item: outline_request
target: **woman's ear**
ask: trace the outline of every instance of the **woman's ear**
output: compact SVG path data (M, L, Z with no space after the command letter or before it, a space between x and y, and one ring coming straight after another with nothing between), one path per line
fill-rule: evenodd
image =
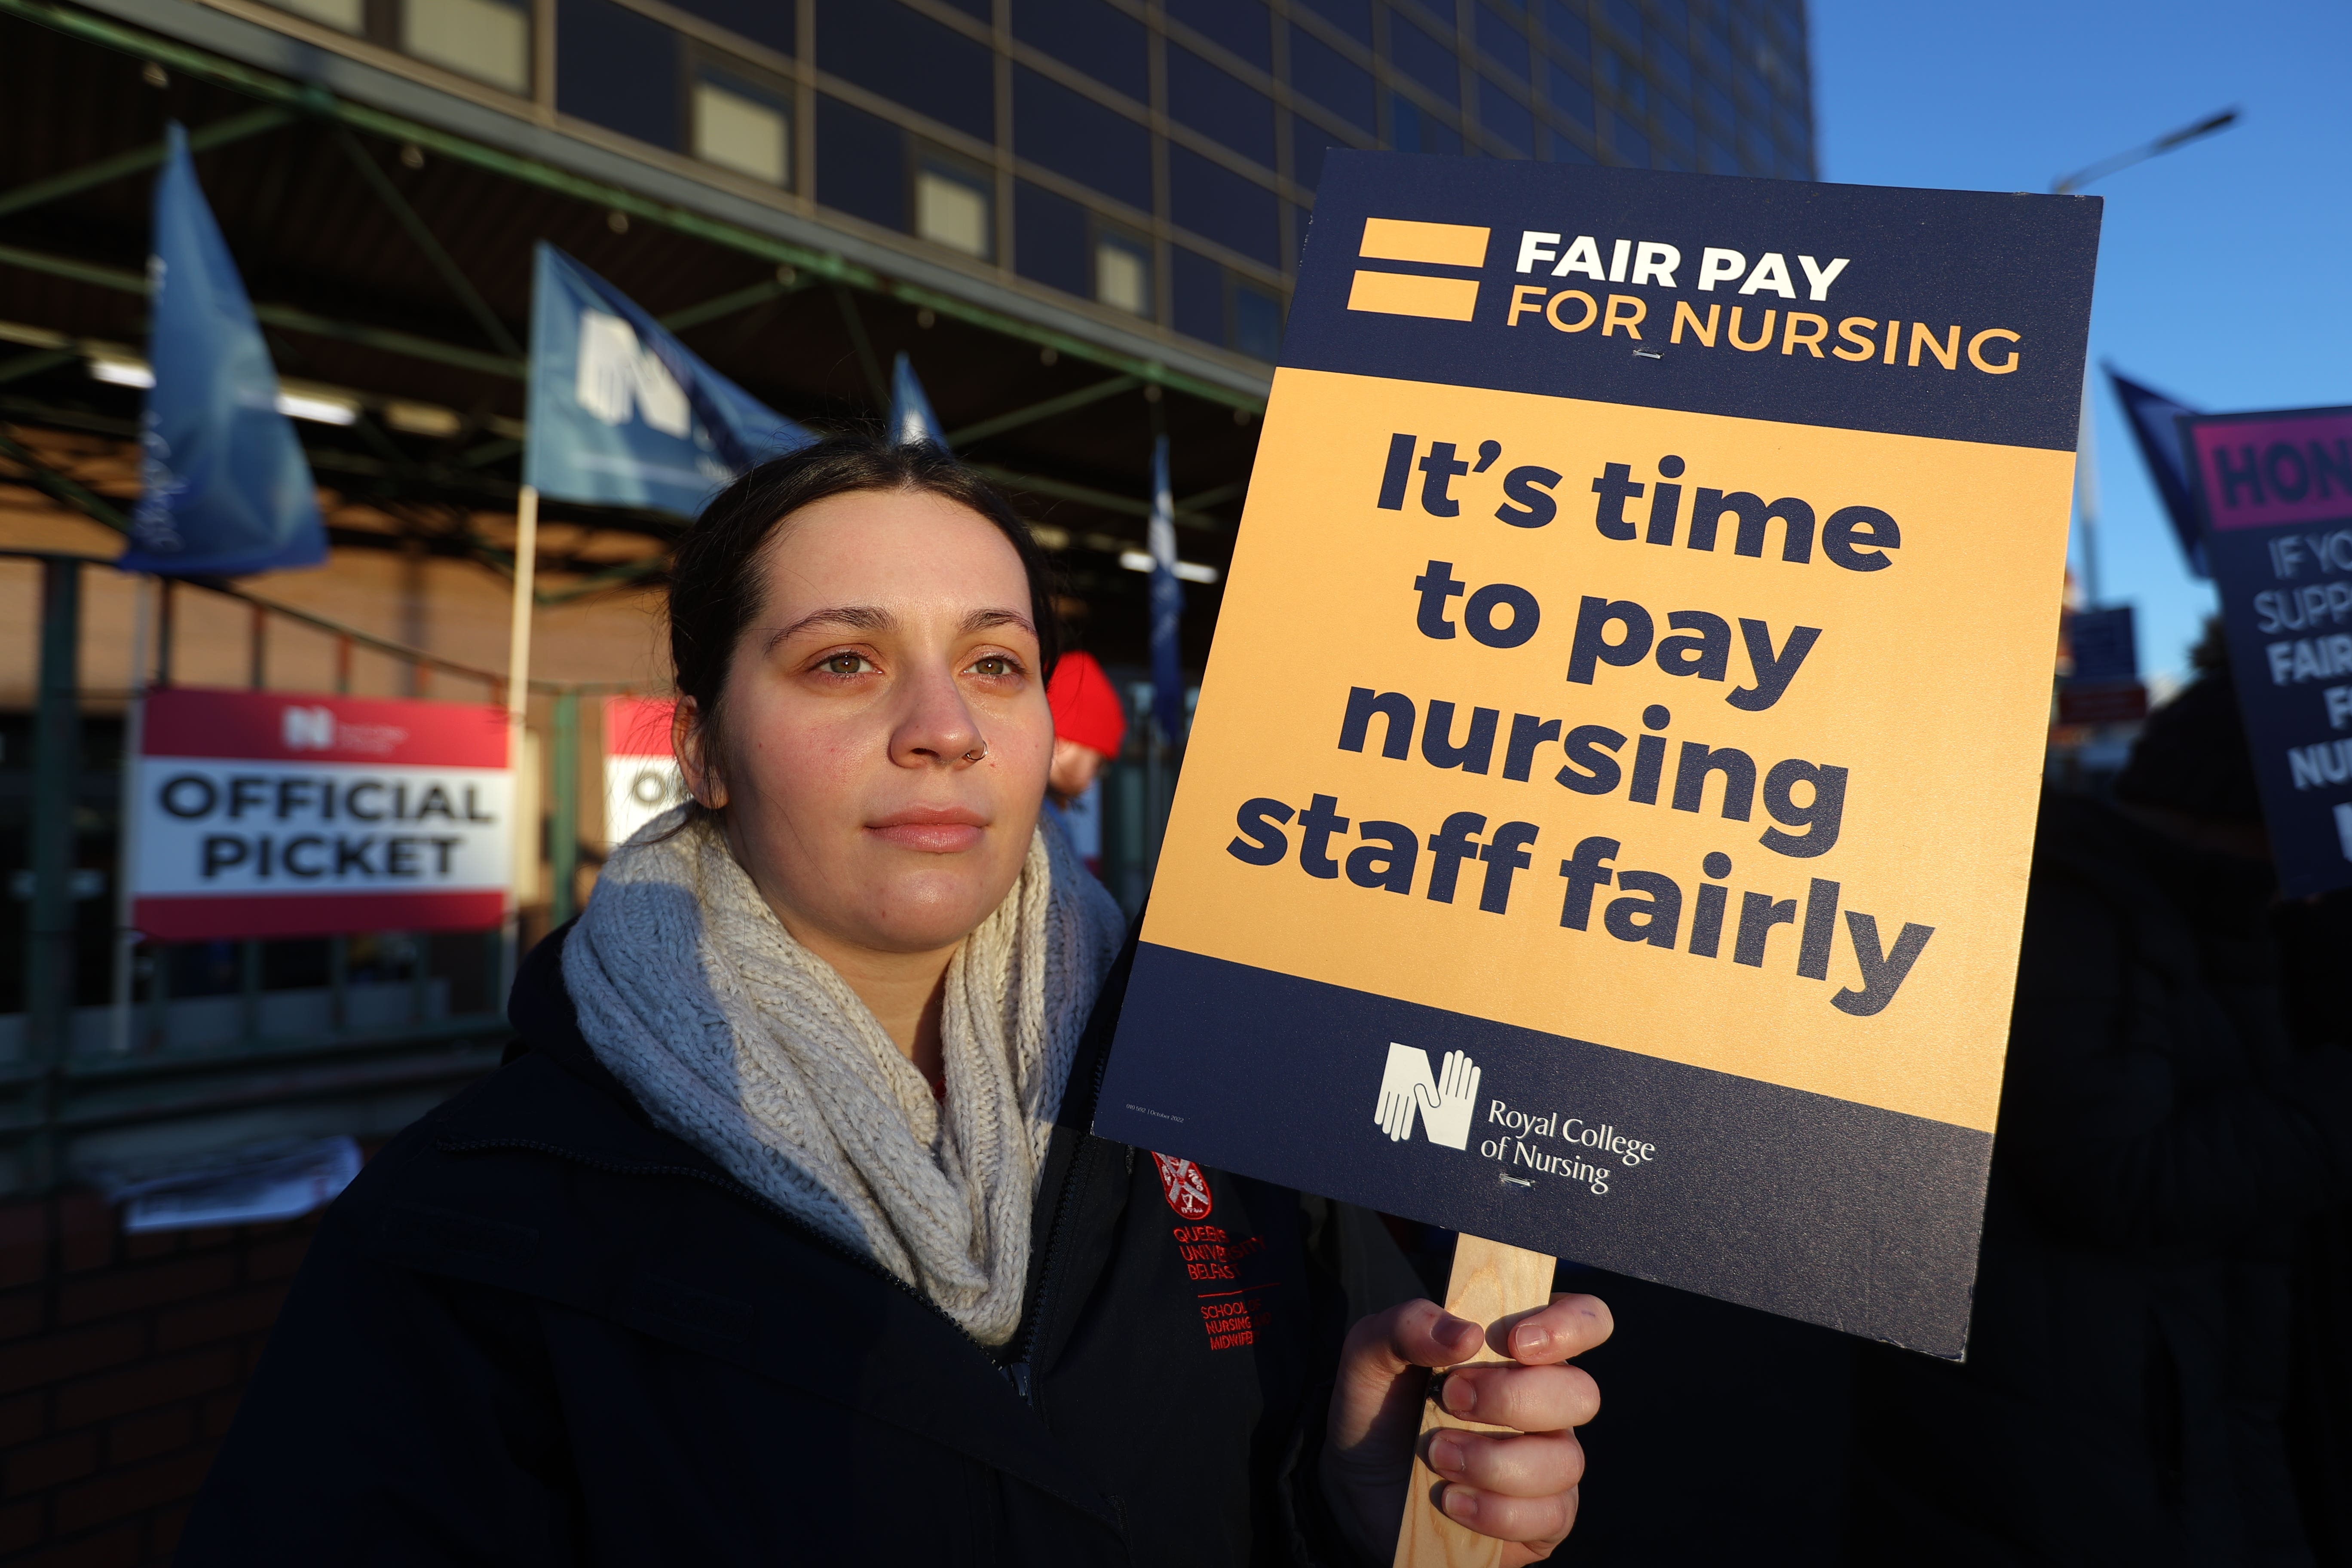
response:
M689 795L705 809L716 811L727 805L726 790L709 744L710 735L696 699L682 696L674 710L672 731L673 753L679 766Z

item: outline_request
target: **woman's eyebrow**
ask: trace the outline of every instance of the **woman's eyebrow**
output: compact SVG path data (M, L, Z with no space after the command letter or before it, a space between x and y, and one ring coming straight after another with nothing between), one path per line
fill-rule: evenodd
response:
M1035 637L1035 628L1027 616L1013 610L996 608L973 611L966 616L961 629L968 634L1004 626L1013 626Z
M803 631L828 626L854 631L877 632L887 630L895 622L889 611L875 606L848 605L826 607L814 611L786 626L772 629L766 644L766 649L772 651L787 639Z

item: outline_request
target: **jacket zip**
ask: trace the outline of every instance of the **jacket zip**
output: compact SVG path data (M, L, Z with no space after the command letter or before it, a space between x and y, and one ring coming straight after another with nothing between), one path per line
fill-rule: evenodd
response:
M1049 1227L1040 1268L1037 1300L1029 1304L1029 1323L1022 1337L1019 1355L1003 1369L1024 1402L1036 1408L1033 1374L1034 1356L1046 1320L1046 1310L1058 1275L1055 1267L1079 1173L1088 1132L1078 1132L1070 1163L1056 1197L1054 1218ZM1089 1127L1108 1066L1108 1049L1100 1053L1085 1108L1086 1120Z

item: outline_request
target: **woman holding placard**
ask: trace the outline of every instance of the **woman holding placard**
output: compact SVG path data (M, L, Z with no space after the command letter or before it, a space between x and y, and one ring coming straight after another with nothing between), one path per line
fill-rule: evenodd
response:
M693 798L616 851L582 921L533 952L517 985L509 1064L383 1151L328 1217L187 1532L181 1562L1060 1563L1389 1562L1429 1367L1511 1357L1448 1374L1444 1407L1503 1433L1440 1433L1424 1456L1446 1483L1440 1506L1516 1564L1546 1556L1572 1523L1594 1385L1567 1361L1607 1336L1606 1308L1577 1296L1482 1334L1419 1294L1373 1216L1087 1134L1125 978L1118 912L1040 813L1055 738L1045 689L1057 648L1045 564L1026 530L980 479L935 449L841 438L759 467L720 494L678 547L670 605L679 756Z

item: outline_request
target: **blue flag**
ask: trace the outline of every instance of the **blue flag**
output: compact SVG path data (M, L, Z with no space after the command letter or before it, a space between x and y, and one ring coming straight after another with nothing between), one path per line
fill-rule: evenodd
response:
M2201 412L2124 377L2109 366L2106 372L2122 405L2139 450L2155 482L2192 574L2200 580L2210 577L2192 490L2186 443L2178 423L2181 416Z
M1177 552L1171 491L1168 466L1168 440L1164 435L1155 438L1153 456L1153 497L1148 540L1153 562L1150 577L1150 643L1154 693L1154 714L1162 735L1171 745L1184 738L1184 687L1180 658L1180 630L1183 604L1182 585L1176 574Z
M542 495L592 503L646 507L692 518L716 491L757 462L798 449L816 439L810 431L772 411L707 365L625 294L543 241L536 249L525 481Z
M911 367L908 355L901 351L895 359L892 381L892 399L887 419L888 438L893 445L912 445L929 441L945 453L949 448L942 427Z
M174 121L167 129L167 154L154 191L150 274L153 290L149 359L153 381L144 395L142 426L142 496L131 515L131 545L116 563L121 570L171 575L234 575L321 564L328 547L311 475L289 418L278 410L278 381L235 266L197 182L184 129Z

